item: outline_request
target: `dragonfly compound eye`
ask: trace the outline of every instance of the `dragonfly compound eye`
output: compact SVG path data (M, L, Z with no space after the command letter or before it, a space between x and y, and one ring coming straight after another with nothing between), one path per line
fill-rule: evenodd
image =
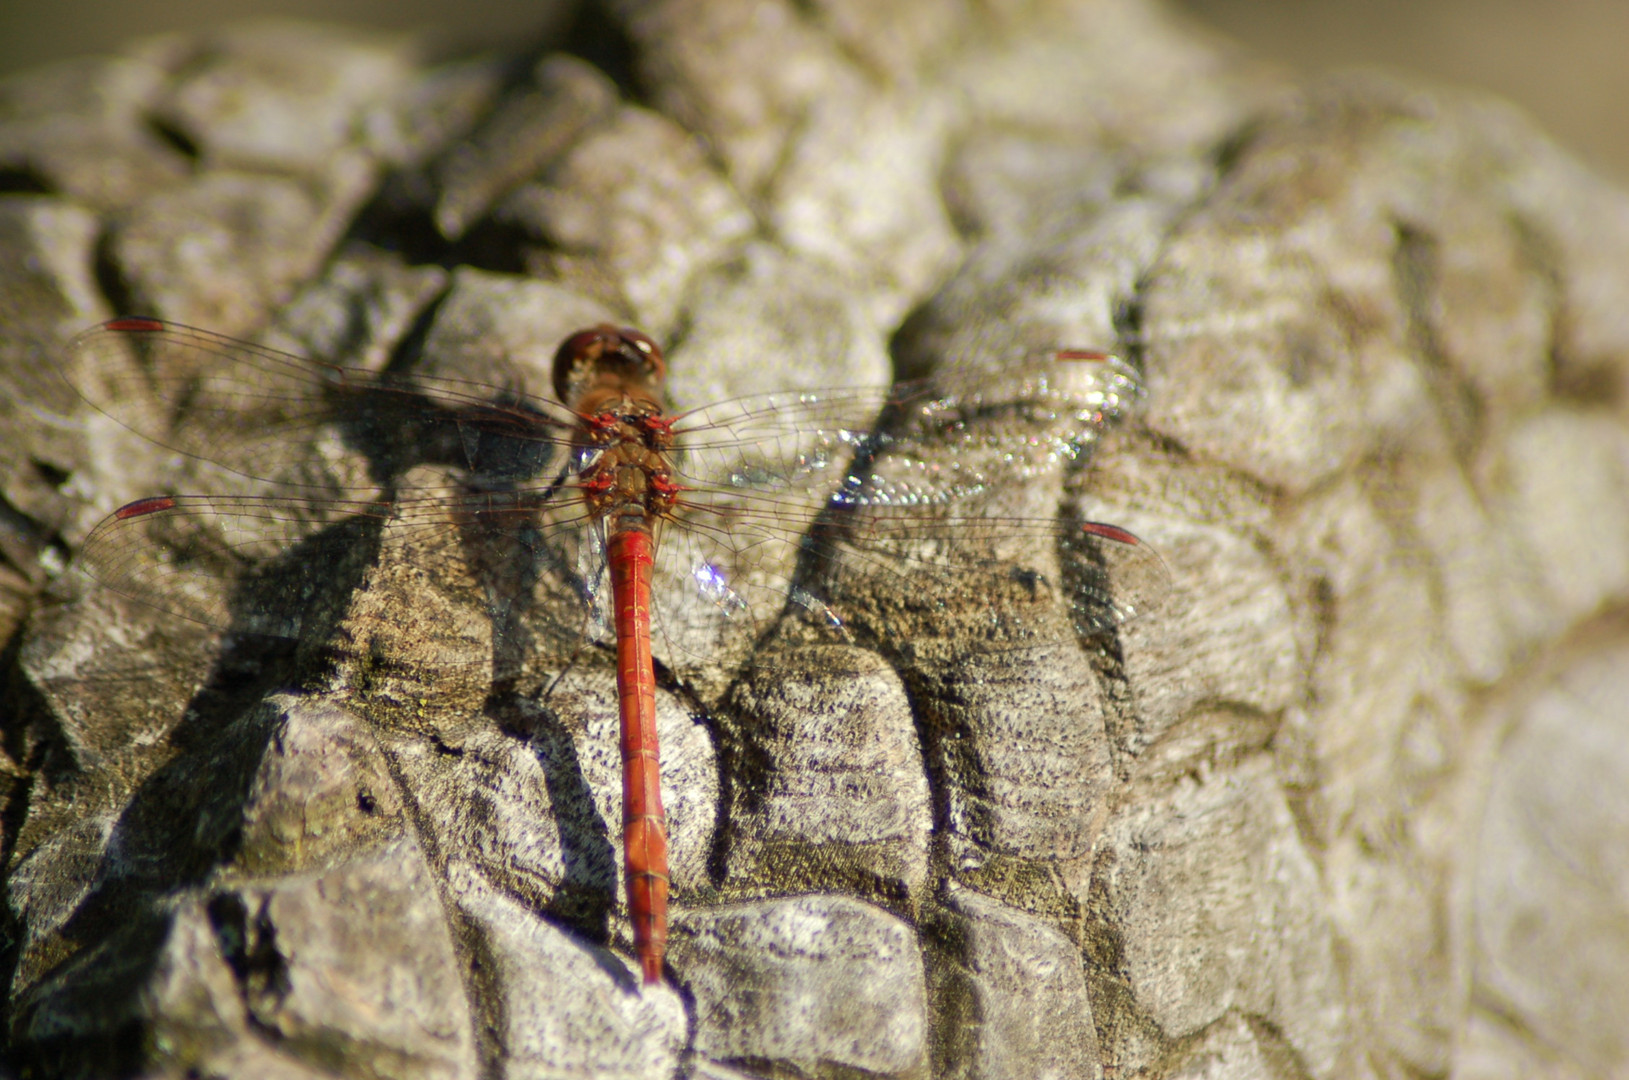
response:
M640 378L644 381L652 383L659 382L665 378L665 363L660 349L654 340L647 335L633 328L623 328L618 332L622 343L621 354L640 365Z
M621 333L608 323L571 334L563 341L557 350L553 364L552 379L556 395L562 403L570 404L588 375L608 348L614 348Z

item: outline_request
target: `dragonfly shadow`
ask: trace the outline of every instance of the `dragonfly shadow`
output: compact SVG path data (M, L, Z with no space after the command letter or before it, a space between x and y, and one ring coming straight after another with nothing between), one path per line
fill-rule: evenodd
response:
M304 537L271 558L253 565L237 577L225 604L230 617L226 628L228 641L238 637L285 638L299 643L300 660L311 661L325 653L356 592L362 587L368 570L378 560L387 513L382 506L377 512L357 514L335 521Z
M544 916L601 947L610 941L610 920L615 903L618 846L597 807L569 727L554 710L511 694L490 700L486 713L508 734L525 740L539 763L559 839L562 870L560 883L541 911Z
M486 598L487 609L493 623L492 692L496 700L516 689L522 674L540 648L539 633L560 641L569 641L569 629L538 617L546 614L537 602L537 586L555 563L543 542L525 498L506 492L502 501L512 504L502 509L477 512L459 524L459 541L464 557Z
M276 711L260 704L275 690L319 680L332 662L322 647L377 547L377 521L336 522L237 578L223 609L230 613L223 637L203 634L183 620L160 620L133 637L128 660L119 658L116 646L103 646L92 670L50 695L24 678L15 680L30 691L15 707L41 737L41 770L58 789L83 784L94 802L100 787L132 773L141 777L127 796L111 793L113 815L100 842L87 834L86 890L54 934L71 955L57 967L65 971L106 953L134 987L144 985L134 969L154 960L164 944L169 897L208 881L212 873L235 858L242 845L245 806L277 725ZM116 717L138 718L152 716L151 750L115 745ZM46 976L37 985L71 987L74 995L103 980ZM57 712L53 697L82 716L72 719ZM21 955L13 951L4 960L13 973ZM165 725L163 714L177 707L180 717ZM143 776L143 760L161 762ZM72 618L95 618L88 608ZM166 704L166 691L181 690ZM196 683L183 673L198 672Z
M379 555L390 515L382 510L331 521L266 560L255 560L256 548L204 543L197 534L186 535L184 558L239 560L240 569L231 575L209 574L218 589L228 579L225 598L197 609L223 636L214 638L178 620L142 639L188 641L214 659L193 666L202 676L178 719L160 735L166 759L113 806L104 841L86 851L88 888L51 935L67 958L31 981L40 990L18 1003L19 1016L41 1009L69 1008L98 986L98 1010L147 984L168 939L169 905L177 892L207 884L212 874L235 859L242 848L246 805L277 728L276 710L257 706L271 691L296 685L321 686L344 660L341 627L355 593ZM564 874L542 914L590 942L607 944L615 902L616 860L613 840L595 805L570 733L555 714L545 709L520 710L517 694L493 693L490 714L531 743L541 765L554 818L559 824ZM178 667L159 649L121 671L116 661L95 676L107 708L152 706L154 675ZM70 784L110 767L106 762L76 762L75 740L65 732L52 736L55 783ZM118 1061L118 1045L63 1045L64 1060ZM15 976L25 945L15 912L8 927L11 947L0 955L0 972ZM51 704L35 691L33 702L13 702L36 728L49 729ZM101 964L120 973L116 985L84 970ZM36 1053L57 1054L47 1040L32 1044ZM517 627L526 622L523 605L508 616ZM141 1032L124 1032L127 1045L139 1045ZM534 575L531 558L520 558L521 572ZM13 843L20 821L7 828ZM619 979L627 974L606 958Z
M558 448L549 419L518 394L498 392L486 403L441 404L422 393L411 375L386 372L373 385L332 387L327 390L333 401L326 418L334 423L346 445L365 456L374 482L389 485L420 465L459 469L476 490L501 490L532 482L557 465Z
M120 921L102 940L67 959L36 985L44 990L12 1000L8 1023L13 1031L32 1034L24 1047L14 1047L5 1059L15 1075L59 1076L76 1075L137 1076L147 1061L148 1034L140 1009L141 996L152 980L169 933L170 919L150 907ZM123 1017L122 1022L78 1025L64 1033L60 1019L63 1015L78 1017ZM50 1014L40 1023L40 1013ZM43 1030L43 1038L31 1033Z
M273 710L255 707L269 691L287 682L293 660L292 643L284 639L242 638L222 653L168 735L168 758L138 783L108 824L96 855L94 824L86 835L86 889L60 926L46 930L49 950L68 957L30 980L36 990L16 1005L15 1022L41 1008L57 1014L119 1015L121 1001L129 1001L130 1024L55 1048L48 1039L31 1044L30 1054L62 1055L64 1061L96 1062L93 1072L108 1072L142 1041L137 1001L169 940L173 901L179 891L204 884L215 869L232 860L241 846L244 809L274 731ZM93 763L82 782L64 734L48 736L46 772L53 774L53 786L96 788L119 770L105 762ZM153 671L132 669L121 676L111 671L101 676L99 690L111 700L122 693L134 701L154 694ZM5 961L8 975L14 975L26 945L14 927ZM37 695L25 705L41 729L50 724L48 704Z
M455 471L454 490L429 509L416 492L405 493L414 525L451 526L460 556L484 598L493 631L492 681L494 697L514 689L536 655L549 650L573 650L581 640L587 588L540 527L540 515L559 505L565 472L548 473L558 466L559 446L537 434L547 419L529 408L524 400L501 397L490 409L468 406L419 415L416 433L404 439L399 431L391 442L412 445L411 459L388 447L372 458L376 468L390 471L392 482L421 464Z

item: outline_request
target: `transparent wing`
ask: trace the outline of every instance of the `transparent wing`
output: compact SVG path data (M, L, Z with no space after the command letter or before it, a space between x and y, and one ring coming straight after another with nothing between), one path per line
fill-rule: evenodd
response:
M690 513L686 528L664 530L659 551L656 614L676 663L682 654L698 661L735 640L753 639L782 615L790 614L845 639L884 644L932 624L944 632L946 619L964 615L987 624L981 632L971 627L969 641L986 640L991 648L1005 647L1019 631L1034 644L1043 608L1057 608L1069 617L1055 627L1054 638L1099 635L1160 606L1170 590L1170 572L1156 551L1134 534L1113 525L1064 517L1034 518L967 516L945 512L943 507L831 506L805 520L805 532L788 531L760 507L747 503L723 513Z
M516 493L465 492L451 495L384 499L272 496L167 495L143 498L121 508L94 527L80 550L78 565L90 578L122 596L195 622L233 632L296 638L316 602L342 603L378 554L387 528L391 546L400 555L448 549L447 539L458 540L457 552L478 570L493 568L492 538L524 560L536 560L546 545L564 537L583 537L587 545L579 574L596 578L604 561L581 503L547 507ZM567 590L581 598L585 588L572 583Z
M945 376L887 391L847 390L780 395L727 402L683 415L673 424L681 446L676 468L685 493L675 526L663 532L662 553L671 593L698 593L702 600L674 638L708 644L716 638L696 628L700 615L761 625L789 605L832 627L856 627L872 593L893 589L965 606L979 592L1025 578L1028 596L1050 590L1068 606L1075 633L1100 633L1158 604L1169 590L1169 573L1160 557L1137 537L1116 527L1058 516L1058 490L1042 482L1081 460L1106 423L1121 414L1142 391L1134 373L1117 359L1099 353L1066 353L1005 381L980 373Z
M671 666L688 668L749 644L787 610L837 634L873 639L909 631L908 620L892 620L886 605L903 598L930 611L961 611L994 619L993 597L1016 594L1028 601L1018 619L1027 620L1037 604L1060 605L1070 613L1073 634L1098 634L1157 605L1169 589L1169 575L1158 555L1138 538L1114 526L1068 520L967 517L889 507L836 506L800 530L749 502L741 513L661 528L654 604L659 651ZM129 504L97 526L81 549L80 566L99 583L128 598L222 630L296 638L314 611L337 611L360 584L388 528L397 557L415 550L445 549L448 531L457 530L462 548L501 552L488 567L490 580L510 582L489 592L495 618L514 609L557 642L586 631L592 640L611 641L601 525L575 500L542 507L512 493L398 501L164 495ZM993 649L1009 639L998 633L989 639Z
M765 395L728 401L680 414L672 424L678 442L677 471L690 505L723 506L743 498L770 499L764 506L833 499L849 505L914 507L956 501L1004 485L1027 482L1079 459L1107 423L1120 415L1143 392L1134 372L1114 356L1070 351L1012 377L1000 378L981 372L952 373L887 389L861 388Z
M555 403L456 379L381 374L298 357L255 344L156 319L124 317L94 327L71 342L61 374L92 406L154 443L256 479L302 487L318 431L332 424L360 449L378 457L377 470L399 472L424 461L510 475L533 475L567 460L576 417Z
M127 504L97 525L80 548L79 565L92 579L127 598L218 629L296 638L311 603L347 576L341 573L389 516L389 507L377 502L318 499L215 496L157 496Z
M1067 519L1031 497L1052 489L1039 481L1072 463L1140 391L1133 372L1102 354L1063 353L1013 379L966 373L898 387L770 394L719 403L674 417L680 507L656 527L660 547L655 586L658 625L673 655L698 656L757 633L789 607L830 628L887 631L872 596L890 589L948 606L999 588L1064 600L1079 632L1099 632L1156 604L1169 585L1163 562L1145 543L1113 526ZM502 539L515 568L493 592L495 610L530 589L558 619L601 635L605 628L603 528L590 517L571 477L583 457L570 449L577 418L535 398L491 404L501 391L451 380L392 381L154 320L117 320L81 336L73 349L90 400L121 422L163 444L254 476L285 477L312 451L300 438L329 423L369 426L379 441L442 446L445 456L516 481L499 490L399 491L392 502L356 494L154 498L130 505L96 528L81 560L91 576L124 595L211 625L294 636L312 599L365 563L368 543L387 525L408 543L456 529ZM557 469L547 484L530 478Z

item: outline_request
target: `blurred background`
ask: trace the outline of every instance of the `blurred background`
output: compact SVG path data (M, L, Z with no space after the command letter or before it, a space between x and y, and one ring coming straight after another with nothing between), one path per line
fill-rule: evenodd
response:
M1167 0L1199 20L1239 40L1263 57L1305 72L1364 63L1495 92L1520 104L1551 133L1601 172L1629 184L1629 1L1611 0ZM0 0L0 74L74 55L112 50L129 38L159 31L206 27L249 16L272 15L338 21L427 33L439 53L511 47L559 23L561 3L551 0L224 0Z

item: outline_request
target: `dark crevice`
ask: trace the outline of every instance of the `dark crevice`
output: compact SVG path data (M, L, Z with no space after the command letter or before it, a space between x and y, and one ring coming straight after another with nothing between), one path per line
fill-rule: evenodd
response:
M470 1019L474 1041L481 1067L481 1080L498 1080L506 1074L503 1063L507 1048L503 1044L507 1004L500 990L499 973L502 969L502 950L494 948L489 936L473 922L465 923L466 932L454 938L464 950L459 958L464 970L465 985L470 988L481 987L481 998L471 1002Z
M468 266L494 273L527 277L546 277L551 275L537 272L546 255L556 249L521 225L498 217L484 216L467 228L450 250L444 264L450 268Z
M1105 634L1095 638L1082 640L1082 647L1095 676L1104 704L1105 732L1114 761L1115 783L1124 783L1130 775L1131 746L1138 728L1138 720L1135 698L1126 669L1122 642L1118 634ZM1109 790L1105 788L1104 796L1109 797Z
M463 757L465 752L462 746L451 745L445 742L438 733L432 732L429 737L432 749L439 756L458 758Z
M1307 670L1314 670L1327 651L1338 624L1338 600L1335 587L1329 576L1319 574L1312 579L1310 600L1313 617L1314 637L1311 653L1307 660Z
M1265 1065L1265 1074L1285 1080L1309 1080L1314 1075L1305 1065L1280 1029L1264 1016L1230 1007L1213 1021L1170 1042L1152 1072L1156 1075L1185 1075L1214 1061L1216 1052L1213 1046L1207 1053L1203 1050L1212 1031L1222 1026L1242 1021L1255 1041L1255 1049Z
M408 169L388 174L369 200L356 213L336 251L357 243L399 255L407 264L450 266L448 251L450 245L435 227L431 214L436 198L434 182L429 173L421 169Z
M739 192L752 208L759 230L753 239L762 239L778 246L786 244L784 240L773 232L772 215L767 213L763 202L769 193L777 190L797 160L812 124L815 111L813 106L795 107L787 103L788 114L778 126L783 136L775 157L752 190ZM710 157L722 173L731 174L717 150L709 148Z
M941 689L924 686L925 677L896 654L885 654L901 677L928 784L931 819L929 881L948 881L953 877L948 846L951 829L951 787L959 778L970 798L985 794L974 780L984 774L978 760L974 733L958 730L958 725L944 717L937 706L945 699ZM970 833L977 833L977 822L970 822ZM976 842L971 834L964 837L970 844Z
M1124 651L1118 623L1123 581L1116 578L1105 542L1082 529L1057 541L1062 595L1076 629L1078 644L1095 674L1105 707L1105 731L1115 763L1115 777L1123 782L1130 770L1121 760L1137 726L1135 696L1126 671ZM1087 443L1087 452L1065 464L1059 518L1083 523L1085 519L1073 493L1090 490L1089 478L1097 442ZM1142 307L1140 293L1115 305L1116 344L1127 351L1123 358L1142 369L1141 329ZM1162 597L1146 596L1131 605L1136 615L1146 614L1142 604L1158 607Z
M1199 464L1188 446L1175 436L1146 427L1136 427L1135 431L1137 436L1142 439L1153 453L1170 460L1175 465ZM1263 502L1273 494L1259 479L1244 473L1232 472L1241 482L1256 490Z
M200 161L201 149L195 140L178 126L166 118L152 113L145 117L146 126L151 133L164 144L195 165Z
M1105 847L1095 855L1085 908L1086 924L1082 945L1083 958L1088 969L1103 978L1114 979L1129 985L1128 962L1125 955L1125 944L1118 920L1113 917L1106 882L1113 876L1118 854L1113 848Z
M1135 283L1131 294L1117 299L1111 314L1115 338L1114 348L1117 354L1136 371L1140 374L1146 373L1146 341L1144 333L1145 298L1147 279L1141 276Z
M970 981L967 961L968 945L964 919L934 903L918 924L918 937L926 968L929 1015L928 1048L931 1076L958 1076L960 1064L975 1058L982 1021L982 1004Z
M364 243L401 255L409 264L439 266L449 269L466 266L501 274L533 276L546 264L553 247L523 224L493 214L491 206L449 240L437 225L434 214L442 191L437 176L447 154L456 152L466 138L476 138L517 96L537 92L536 66L553 52L567 52L595 65L616 84L626 99L645 102L634 59L637 53L620 26L600 5L579 5L567 27L545 26L535 47L518 53L500 69L499 84L487 108L428 162L390 174L353 220L345 240Z
M485 216L473 222L456 240L449 241L441 233L432 218L436 199L435 184L427 173L415 170L392 174L356 216L342 244L361 243L398 255L410 265L436 265L448 270L467 267L511 275L525 275L540 253L549 250L548 245L522 226Z
M71 479L72 473L50 462L37 458L31 458L30 463L36 474L54 489L59 489Z
M1238 168L1267 128L1265 118L1253 117L1232 130L1214 146L1210 155L1213 167L1218 179L1225 178Z
M53 532L0 495L0 564L10 564L19 575L36 587L40 586L43 570L39 561L39 554L53 543Z
M224 958L234 975L250 1026L274 1040L280 1040L282 1034L276 1027L265 1023L261 1015L277 1008L292 990L287 961L277 947L276 928L270 917L266 900L252 916L241 894L221 892L209 900L206 911Z
M0 808L0 845L0 866L9 866L15 851L15 843L27 820L37 779L31 773L20 776L6 778L11 782L4 793L4 801ZM9 977L16 956L8 956L0 968ZM8 905L0 922L10 922L16 915ZM6 941L15 942L18 938L14 932L4 936Z
M368 202L357 211L336 251L352 244L364 244L399 255L410 265L434 265L450 270L465 265L498 273L518 274L526 272L528 247L536 247L541 242L520 228L495 222L488 215L472 222L456 239L448 240L436 225L434 213L441 192L436 171L445 155L456 152L464 140L481 131L515 94L533 90L533 69L542 52L519 55L500 68L499 85L486 109L470 121L467 129L448 139L441 151L425 163L388 173Z
M1549 318L1547 368L1550 391L1558 400L1582 409L1620 410L1629 394L1629 381L1624 378L1621 364L1613 357L1568 355L1567 348L1573 336L1570 323L1573 316L1566 302L1563 269L1565 262L1552 239L1541 226L1518 214L1511 217L1511 226L1517 237L1519 249L1529 272L1543 283L1545 312Z
M114 250L114 233L104 230L98 238L95 248L93 262L93 272L98 288L106 300L111 311L121 315L145 315L145 305L123 273Z
M1122 1067L1122 1048L1131 1045L1167 1045L1165 1035L1140 1004L1132 988L1125 952L1125 942L1119 919L1114 916L1106 882L1113 875L1115 854L1105 849L1096 856L1084 911L1082 934L1082 958L1091 1013L1105 1074Z
M1269 1065L1272 1075L1287 1077L1310 1078L1317 1074L1304 1061L1286 1032L1273 1020L1259 1013L1251 1012L1244 1014L1245 1021L1257 1039L1262 1058Z
M640 51L628 36L624 27L611 13L610 4L586 3L579 5L559 44L559 51L576 56L596 66L610 78L624 96L634 103L650 107L652 96L638 69L637 60Z
M1410 351L1420 365L1459 459L1466 460L1478 441L1484 423L1483 406L1472 387L1452 368L1438 333L1441 257L1435 235L1402 221L1393 225L1396 238L1392 262L1393 279L1406 316Z
M889 49L876 47L878 43L873 40L871 50L862 47L843 19L834 18L829 5L818 0L789 0L786 6L794 16L801 20L813 36L823 39L844 63L879 89L887 88L897 80L897 71L889 66Z
M936 176L934 185L949 224L956 237L968 250L972 250L984 235L990 223L986 219L986 214L980 212L978 199L969 192L963 191L959 165L965 151L966 136L958 136L952 140L944 155L944 159Z
M4 696L0 703L0 730L6 755L27 774L29 783L53 785L69 782L79 773L74 757L44 695L22 671L18 657L26 637L20 628L7 644L3 657L5 675ZM17 836L16 832L7 832L1 865L9 869ZM18 810L26 819L26 806Z
M49 182L42 174L27 164L13 164L0 168L0 194L24 194L51 195L59 193L56 186Z
M429 299L417 313L411 325L394 345L384 367L385 372L413 371L423 358L425 344L443 306L451 294L452 287L449 281L448 286Z
M1593 363L1565 361L1552 354L1551 361L1551 390L1555 397L1579 408L1605 410L1615 412L1621 411L1625 399L1629 394L1629 380L1625 379L1620 363L1610 358L1603 358Z

